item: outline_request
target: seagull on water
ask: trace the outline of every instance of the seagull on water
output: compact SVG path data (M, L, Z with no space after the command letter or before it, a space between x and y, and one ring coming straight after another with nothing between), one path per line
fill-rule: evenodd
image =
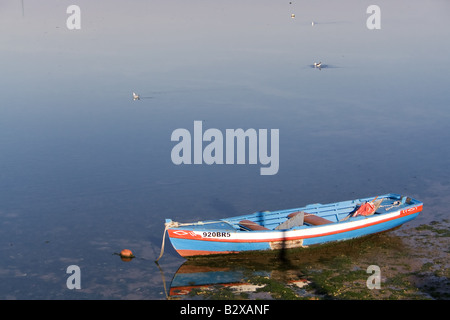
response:
M314 67L319 68L321 68L321 64L323 64L321 62L317 63L318 62L314 62Z
M140 99L139 95L134 92L132 93L133 97L133 101L137 100L141 100Z

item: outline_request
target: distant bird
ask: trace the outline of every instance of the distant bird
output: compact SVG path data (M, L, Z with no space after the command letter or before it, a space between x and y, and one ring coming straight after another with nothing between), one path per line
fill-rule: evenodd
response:
M132 93L133 97L133 101L137 100L141 100L140 99L139 95L134 92Z
M322 65L322 64L320 61L319 63L315 62L314 65L315 68L319 68L320 69Z
M311 25L314 26L315 24L314 20L313 22L312 20Z

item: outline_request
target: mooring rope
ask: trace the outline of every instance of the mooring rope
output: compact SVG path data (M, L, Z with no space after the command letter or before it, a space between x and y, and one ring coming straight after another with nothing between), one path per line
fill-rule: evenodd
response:
M169 228L176 228L181 226L200 225L210 224L222 222L227 223L233 225L229 222L224 220L214 220L216 221L212 221L202 222L202 221L191 223L181 223L174 221L170 221L172 222L165 223L165 227L163 235L163 237L160 254L158 258L154 261L157 262L163 256L165 244L165 239L166 233Z
M396 207L400 206L403 203L400 201L396 201L394 202L393 203L393 204L389 206L387 205L381 206L379 206L385 208L385 211L388 211L393 208Z
M165 244L165 236L168 229L173 227L174 228L179 227L181 224L177 222L173 221L172 221L168 223L165 223L165 228L163 234L163 238L160 253L159 257L155 260L155 262L159 262L157 261L163 256Z

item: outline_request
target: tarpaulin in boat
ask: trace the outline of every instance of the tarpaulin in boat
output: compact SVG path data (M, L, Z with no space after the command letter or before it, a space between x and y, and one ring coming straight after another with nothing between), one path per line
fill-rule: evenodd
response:
M375 212L379 207L381 203L381 200L376 201L374 200L375 201L370 201L365 203L360 206L352 216L354 217L359 216L368 216L374 214Z

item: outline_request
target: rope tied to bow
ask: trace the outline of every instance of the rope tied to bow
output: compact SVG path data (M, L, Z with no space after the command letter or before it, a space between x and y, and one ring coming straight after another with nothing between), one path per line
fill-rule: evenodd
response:
M223 220L214 220L216 221L212 221L202 222L202 221L191 223L181 223L174 221L172 221L165 223L165 228L164 230L162 242L161 249L159 257L154 262L158 262L161 257L162 257L164 252L165 242L166 232L171 228L177 228L183 226L201 225L210 224L221 222L231 224L230 222Z

